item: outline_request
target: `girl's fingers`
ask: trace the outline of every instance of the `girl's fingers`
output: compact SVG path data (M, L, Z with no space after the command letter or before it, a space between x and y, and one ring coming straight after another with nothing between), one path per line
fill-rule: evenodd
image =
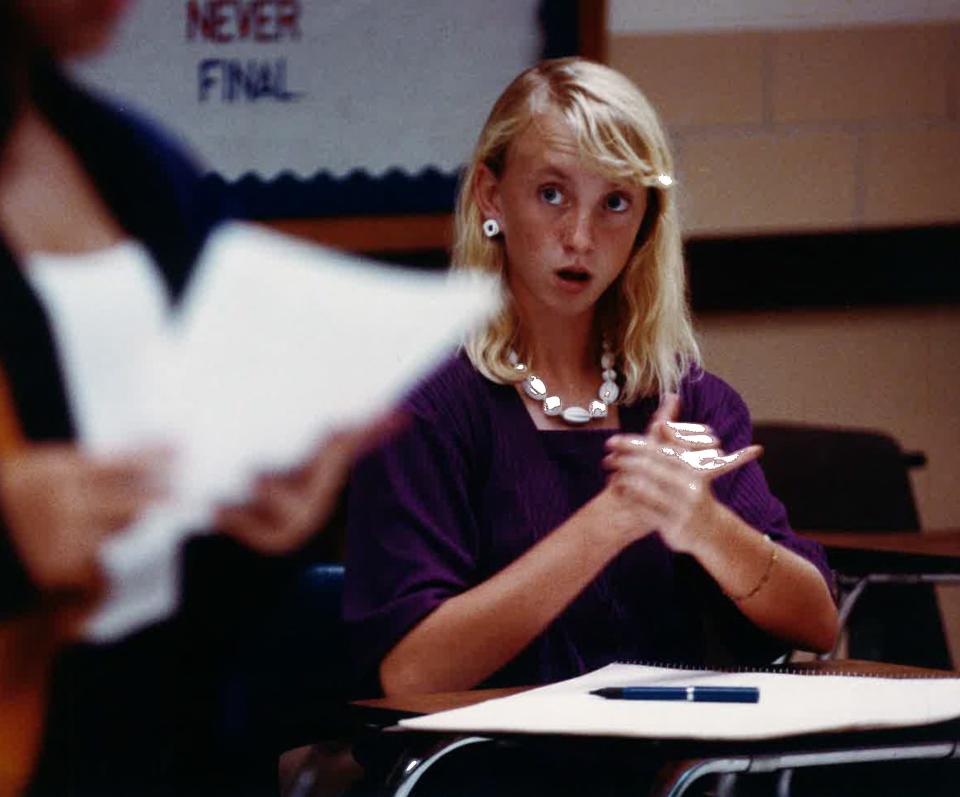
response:
M733 471L758 458L763 452L762 446L753 444L730 454L715 457L708 467L702 469L711 480Z
M628 435L618 434L608 438L605 445L608 451L615 454L629 454L633 452L637 449L651 447L659 444L657 440L638 435Z
M690 452L681 447L664 443L647 437L625 436L620 435L610 438L607 443L609 461L622 463L634 458L646 459L668 463L670 467L677 467Z
M648 519L659 519L669 511L671 504L669 498L649 480L641 478L637 479L628 474L619 473L610 480L616 489L629 495L631 500L638 503Z
M648 436L661 444L687 450L700 450L720 447L720 442L710 427L703 424L660 421L651 424L648 430Z
M686 499L691 482L699 481L692 478L688 468L675 458L653 455L607 455L610 462L609 467L617 474L636 481L648 483L661 494L670 501Z
M607 440L607 447L611 454L604 462L607 467L620 467L630 456L645 457L659 457L663 459L680 461L693 470L712 479L735 470L760 456L764 450L758 445L750 445L730 454L724 454L719 448L686 450L676 446L667 445L646 437L618 435Z
M651 419L651 426L659 422L675 421L679 417L680 409L680 396L676 393L667 393L663 397L657 409L654 413Z
M677 447L671 445L673 440L661 440L655 435L627 435L619 434L611 437L606 441L606 447L612 451L628 454L643 451L651 452L657 450L668 455L673 455L677 453Z
M704 424L692 423L666 422L664 426L669 436L679 444L689 449L694 450L698 449L719 448L721 444L719 439L710 427Z

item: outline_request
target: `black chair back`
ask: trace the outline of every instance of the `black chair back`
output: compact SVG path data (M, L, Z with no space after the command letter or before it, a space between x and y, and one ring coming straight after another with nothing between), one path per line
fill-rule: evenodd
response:
M765 447L761 463L772 492L786 505L792 527L799 530L885 532L920 531L920 521L909 477L909 469L925 465L926 457L920 452L905 452L893 437L875 430L760 421L754 427L754 440ZM934 590L930 585L893 584L870 587L857 603L848 622L848 655L854 658L950 669L951 662Z
M908 472L909 468L925 463L923 454L904 452L892 437L878 431L782 423L759 423L754 426L754 441L765 447L761 463L772 491L787 506L793 527L802 530L887 531L919 530L920 523Z

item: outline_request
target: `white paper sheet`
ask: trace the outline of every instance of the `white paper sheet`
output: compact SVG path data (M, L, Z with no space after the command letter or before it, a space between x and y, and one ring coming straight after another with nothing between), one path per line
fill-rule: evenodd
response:
M141 355L165 330L169 322L169 304L162 281L145 248L136 242L126 241L108 249L78 256L37 255L28 262L26 275L43 302L50 320L78 439L87 452L107 454L150 442L140 437L148 431L148 411L143 396L146 363Z
M564 734L620 737L737 740L763 739L818 732L865 730L926 724L960 717L960 678L894 678L773 673L766 672L722 673L622 664L612 664L583 676L504 698L487 701L464 708L403 720L399 724L410 729L463 733L499 733ZM754 704L611 700L589 694L593 688L642 684L751 686L760 688L760 703Z
M389 406L459 341L463 333L499 306L495 281L464 273L447 277L380 267L249 225L232 225L215 235L173 329L167 367L159 374L153 409L159 426L172 429L182 462L176 494L197 513L196 522L206 522L202 514L218 501L239 499L253 475L265 468L283 468L299 463L330 428L371 416Z
M110 453L150 443L168 445L176 452L170 502L154 507L132 527L108 541L101 559L111 589L86 627L87 638L105 642L169 615L177 607L179 550L187 536L205 527L220 502L243 500L252 479L263 471L297 466L329 431L385 411L457 345L463 334L499 308L499 290L496 279L463 274L436 275L383 267L289 238L250 224L229 224L212 235L179 310L170 315L164 290L143 249L131 243L72 261L50 257L30 273L51 319L81 444L93 453Z

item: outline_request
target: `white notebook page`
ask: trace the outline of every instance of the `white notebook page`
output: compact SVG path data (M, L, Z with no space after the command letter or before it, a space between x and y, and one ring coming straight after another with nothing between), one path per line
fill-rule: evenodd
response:
M926 724L960 717L960 678L895 678L755 672L724 673L615 663L585 675L523 693L471 706L400 721L402 726L413 729L465 733L517 733L718 740L744 740L772 738L817 732L877 729ZM715 685L759 687L761 700L756 704L611 700L589 694L594 688L647 684L687 686Z

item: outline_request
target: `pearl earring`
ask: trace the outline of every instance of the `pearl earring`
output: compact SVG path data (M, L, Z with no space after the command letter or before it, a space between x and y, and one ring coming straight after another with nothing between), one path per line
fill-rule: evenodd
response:
M492 238L499 234L501 230L499 223L494 218L489 218L484 221L482 226L484 234L489 238Z

